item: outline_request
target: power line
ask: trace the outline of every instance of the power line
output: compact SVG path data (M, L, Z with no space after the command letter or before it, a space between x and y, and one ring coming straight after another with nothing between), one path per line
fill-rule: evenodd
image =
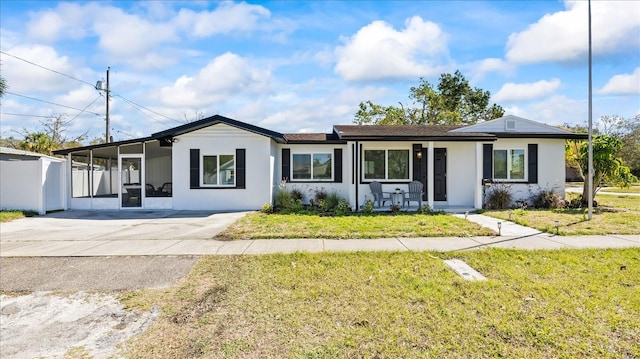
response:
M98 94L100 95L94 99L91 103L86 106L79 112L70 120L68 121L72 121L74 120L83 112L90 106L94 104L98 99L102 97L102 94Z
M4 113L0 113L0 114L5 115L17 116L22 117L30 117L45 118L49 118L53 116L36 115L22 114L10 113L2 112Z
M8 53L0 50L0 53L4 54L17 59L25 62L35 66L55 73L66 77L74 80L88 85L95 88L95 85L83 80L79 79L67 74L48 68L25 59Z
M50 104L53 105L71 109L82 112L85 112L85 110L83 110L69 106L55 103L35 98L23 95L17 94L12 92L6 91L5 94L8 94L32 100ZM86 111L87 112L98 116L101 116L101 114L92 112Z
M8 53L0 50L0 54L1 53L25 62L37 67L41 68L77 81L95 88L97 86L86 81L76 78L72 76L50 68L46 67L25 59ZM138 110L143 109L157 115L178 123L183 125L183 122L169 117L165 115L159 113L136 103L122 96L122 95L115 94L113 95L119 97L128 102L134 106L138 108ZM32 98L26 97L28 96L19 95L9 92L4 92L6 93L27 98L34 100L48 103L64 107L68 107ZM152 119L152 117L146 116Z
M139 108L137 107L132 103L127 102L130 106L137 110L145 116L150 119L163 125L166 125L166 123L162 122L146 113Z
M143 109L155 114L163 117L170 120L178 123L183 124L184 123L180 121L169 117L147 108L132 101L118 94L114 94L114 96L119 97L123 99L131 104L135 106Z

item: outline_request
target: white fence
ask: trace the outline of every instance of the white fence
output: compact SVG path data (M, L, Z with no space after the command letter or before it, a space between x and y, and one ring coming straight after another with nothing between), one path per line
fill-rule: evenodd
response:
M52 160L47 158L41 158L37 160L7 161L0 161L0 209L8 209L31 210L43 215L46 211L65 209L66 205L65 162Z

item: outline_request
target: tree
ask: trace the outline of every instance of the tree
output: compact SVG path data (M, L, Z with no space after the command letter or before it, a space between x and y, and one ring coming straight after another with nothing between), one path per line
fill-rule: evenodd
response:
M66 115L60 114L42 121L41 120L42 129L35 131L30 131L25 128L21 132L25 139L19 142L19 147L23 149L41 153L50 154L55 150L82 146L82 142L86 137L86 133L69 139L65 134L67 127L71 124L71 120L66 120Z
M410 124L432 124L467 125L504 116L504 110L500 105L490 104L490 92L477 88L472 88L459 70L452 74L441 74L439 84L435 87L422 77L418 86L411 87L409 92L410 106L399 102L400 107L392 106L385 107L369 101L360 103L353 122L357 124L374 124L387 125Z
M41 153L48 155L52 155L52 152L57 149L57 145L50 136L42 132L35 132L29 134L25 136L24 140L20 141L19 147L24 150Z
M626 119L622 117L614 115L609 115L601 117L593 131L594 135L603 134L617 138L622 141L622 145L616 155L623 160L624 164L629 167L632 174L637 177L640 177L640 113L631 118ZM568 141L566 149L566 158L568 166L577 167L575 161L581 145L581 141ZM563 127L579 133L588 133L588 127L586 124L576 125L565 124Z
M594 197L600 188L607 183L614 184L623 187L628 186L632 182L637 181L637 179L630 171L629 167L625 166L623 160L617 156L623 144L621 140L615 137L604 134L593 137L593 187L592 194ZM583 202L587 200L589 193L587 177L589 173L588 158L588 143L585 141L570 141L567 145L568 164L576 166L579 170L585 180L582 196Z
M635 176L640 176L640 113L628 119L618 116L603 116L599 121L603 127L603 133L614 136L622 141L622 146L618 153L619 156L630 169Z
M0 77L0 98L2 98L8 87L4 78Z

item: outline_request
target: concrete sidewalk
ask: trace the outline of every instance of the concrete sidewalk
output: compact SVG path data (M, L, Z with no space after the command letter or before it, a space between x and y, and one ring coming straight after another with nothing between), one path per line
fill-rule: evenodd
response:
M369 251L449 251L478 249L488 247L523 249L601 248L640 247L640 235L576 236L557 236L546 234L519 236L472 237L410 238L362 239L352 240L316 239L250 240L229 241L203 240L99 240L79 241L63 240L30 242L26 241L16 242L0 242L0 257L79 257L110 256L200 255L229 255L287 253L298 252Z
M572 236L557 236L480 214L468 214L466 218L496 232L501 222L501 236L475 237L394 238L338 240L334 239L283 239L222 241L211 238L246 213L220 213L177 211L114 213L79 211L75 212L64 212L6 223L0 225L0 257L86 257L109 256L202 255L270 254L275 253L338 251L452 251L492 247L526 249L599 248L640 247L640 235ZM464 214L455 215L464 218Z

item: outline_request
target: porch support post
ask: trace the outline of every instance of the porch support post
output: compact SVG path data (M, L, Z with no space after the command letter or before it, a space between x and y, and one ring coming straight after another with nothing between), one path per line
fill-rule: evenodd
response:
M475 161L475 169L476 169L474 186L475 190L474 207L476 209L481 209L483 200L483 186L482 182L483 172L483 146L480 142L476 142Z
M429 208L434 209L434 149L434 144L431 140L429 143L428 141L427 165L427 197Z
M93 150L90 150L89 153L88 175L88 182L90 202L90 209L94 210L93 195L93 179L94 175L93 164Z

